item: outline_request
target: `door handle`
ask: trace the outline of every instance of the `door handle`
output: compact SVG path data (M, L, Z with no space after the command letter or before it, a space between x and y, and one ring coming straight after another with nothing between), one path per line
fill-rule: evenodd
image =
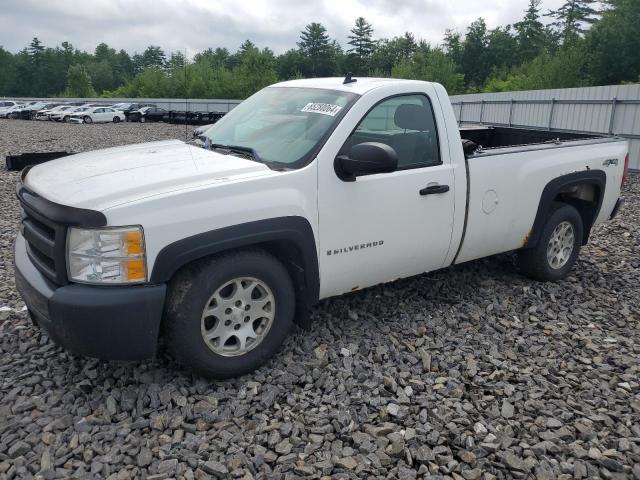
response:
M433 185L424 188L419 191L420 195L425 196L423 195L439 194L448 192L450 188L448 185Z

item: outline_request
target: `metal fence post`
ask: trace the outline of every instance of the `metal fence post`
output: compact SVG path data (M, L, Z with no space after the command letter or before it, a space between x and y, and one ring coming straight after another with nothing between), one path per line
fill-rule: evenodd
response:
M557 99L553 98L551 100L551 107L549 115L548 128L548 130L551 130L552 126L554 109L555 107L556 100Z
M514 106L514 101L513 97L510 101L510 105L509 118L508 123L509 127L512 127L512 121Z
M483 117L485 101L483 100L481 100L480 118L479 121L480 124L483 124Z
M613 97L612 101L610 118L608 132L609 135L613 135L613 130L614 126L615 116L617 104L617 97Z

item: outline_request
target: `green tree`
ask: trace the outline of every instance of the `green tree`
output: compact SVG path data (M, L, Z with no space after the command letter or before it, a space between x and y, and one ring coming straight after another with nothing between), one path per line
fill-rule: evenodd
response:
M480 87L484 84L491 71L492 67L487 60L487 49L489 42L486 24L483 18L479 19L471 23L467 30L462 52L461 61L461 69L464 73L468 86Z
M531 61L515 69L506 75L496 75L489 79L483 90L488 92L503 91L532 90L558 88L574 88L588 85L586 78L586 58L585 41L580 39L564 47L554 54L544 52Z
M541 0L529 0L528 8L522 21L515 23L514 27L517 33L517 46L520 59L523 62L529 61L544 51L546 44L545 27L540 20L540 6Z
M464 93L464 75L457 72L456 66L452 59L440 48L436 48L432 49L427 46L423 46L410 58L403 58L392 70L392 76L396 78L413 79L436 82L442 84L447 90L449 94Z
M597 0L566 0L565 3L556 10L551 10L546 14L556 20L552 25L556 27L558 31L563 43L571 41L576 37L586 32L589 26L595 22L599 13L593 6L597 3Z
M241 63L234 71L234 75L238 80L241 87L240 91L236 93L235 98L244 98L269 85L278 81L277 73L275 68L276 62L272 52L265 48L262 52L256 48L248 51L243 55Z
M410 58L416 51L418 46L413 35L406 31L403 36L395 37L391 39L383 39L378 42L370 60L370 66L371 70L380 72L384 76L390 76L394 66L404 59Z
M297 49L291 49L280 55L277 59L277 70L279 78L285 80L301 77L305 71L309 70L306 57Z
M367 71L367 63L375 47L375 43L372 37L374 29L363 17L356 18L355 26L350 30L351 34L348 37L349 41L347 43L352 47L347 50L353 69L353 73L360 75Z
M83 65L73 65L69 67L67 75L67 85L63 96L78 98L88 98L95 97L96 93L92 85L91 78Z
M312 77L325 76L332 74L334 69L333 61L334 53L330 39L325 27L318 23L314 22L307 25L300 35L300 41L296 43L300 49L301 53L307 57L309 70L307 73Z
M610 8L603 12L602 18L587 34L587 52L589 52L589 75L595 85L616 84L623 82L640 82L640 36L637 31L640 24L640 2L636 0L609 0L608 4Z
M163 69L166 65L166 56L163 50L158 46L148 46L142 54L135 54L133 57L134 70L137 72L151 68Z
M463 46L461 36L461 34L451 29L447 29L444 34L443 45L444 50L458 67L461 65L462 60Z
M510 68L521 63L518 53L518 43L516 37L512 34L511 25L504 27L498 27L488 32L486 39L487 43L486 51L484 54L484 59L488 67L492 70L504 68Z

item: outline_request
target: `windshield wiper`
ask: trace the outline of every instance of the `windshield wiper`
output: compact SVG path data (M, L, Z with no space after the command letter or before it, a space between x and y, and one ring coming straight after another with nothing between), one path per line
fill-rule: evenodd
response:
M228 145L211 143L209 147L213 150L221 150L226 151L230 153L234 153L239 154L250 157L256 161L262 163L264 163L257 152L253 148L244 146Z
M267 161L262 159L256 151L256 150L250 147L219 144L212 143L208 147L213 150L221 150L228 153L226 154L238 154L251 159L257 162L262 163L273 170L280 171L284 171L292 169L287 163L274 161Z

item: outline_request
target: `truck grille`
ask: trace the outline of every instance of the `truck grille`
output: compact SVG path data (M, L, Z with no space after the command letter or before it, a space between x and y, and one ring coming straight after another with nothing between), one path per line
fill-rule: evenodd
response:
M66 239L67 227L56 223L46 218L29 206L25 198L19 196L22 209L22 232L27 244L27 254L37 269L51 281L60 285L67 283L65 256Z

